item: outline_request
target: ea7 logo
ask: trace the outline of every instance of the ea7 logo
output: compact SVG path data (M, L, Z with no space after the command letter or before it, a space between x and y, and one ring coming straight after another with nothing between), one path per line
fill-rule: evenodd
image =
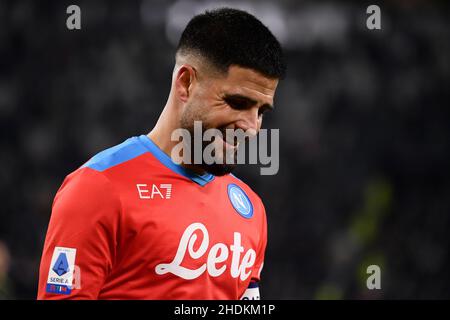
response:
M136 184L140 200L141 199L155 199L153 198L169 199L171 198L172 184L158 184L160 185L152 184L151 186L147 184Z

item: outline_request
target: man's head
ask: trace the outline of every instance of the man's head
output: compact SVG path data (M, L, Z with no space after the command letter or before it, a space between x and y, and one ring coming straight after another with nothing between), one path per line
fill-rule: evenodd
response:
M176 55L176 65L173 81L173 93L177 102L179 127L189 130L193 136L194 121L201 121L204 130L212 128L221 130L225 140L225 129L241 129L249 135L256 135L261 127L263 114L272 109L274 96L279 79L284 77L285 65L281 47L279 43L266 26L253 16L241 10L224 8L197 15L189 22L181 36ZM222 175L231 172L234 166L229 164L202 164L195 166L216 175ZM217 139L214 142L221 154L216 154L216 158L224 158L226 153L237 153L237 142L228 140L229 144Z

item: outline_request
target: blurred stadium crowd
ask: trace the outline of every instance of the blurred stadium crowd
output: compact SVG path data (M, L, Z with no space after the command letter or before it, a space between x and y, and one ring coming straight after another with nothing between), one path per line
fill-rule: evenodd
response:
M412 299L450 298L449 250L450 236L450 107L450 23L449 6L443 1L399 1L379 2L382 12L382 30L369 31L366 27L366 4L360 1L241 1L237 2L191 1L45 1L0 1L0 188L2 203L0 214L0 299L35 299L39 262L53 198L64 177L98 151L151 129L164 105L169 89L177 39L185 24L193 14L223 4L251 11L270 27L285 47L288 63L288 76L279 86L275 103L277 110L266 117L265 128L280 128L280 170L276 176L260 176L258 166L242 166L235 173L252 187L265 202L269 226L269 240L261 288L264 299ZM69 32L66 27L66 8L71 4L79 4L82 14L82 30ZM372 264L380 265L382 273L382 290L366 289L366 267Z

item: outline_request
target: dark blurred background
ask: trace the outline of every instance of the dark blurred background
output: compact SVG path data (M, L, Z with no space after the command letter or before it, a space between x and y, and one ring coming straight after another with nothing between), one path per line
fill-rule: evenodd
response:
M250 11L267 24L284 46L288 62L288 77L280 84L276 98L276 111L265 118L265 128L280 128L280 170L276 176L259 176L259 166L240 167L235 174L250 185L264 200L268 214L269 240L263 274L262 296L271 299L415 299L450 298L449 246L450 218L450 113L449 109L450 59L450 7L443 1L403 1L373 2L381 7L381 30L367 30L366 25L368 3L361 1L256 1L224 2L183 0L173 1L2 1L0 5L0 193L0 299L35 299L39 263L53 198L64 177L99 151L133 136L149 132L163 107L169 92L176 42L187 21L195 14L224 4ZM66 28L66 9L71 3L81 7L81 30L71 31ZM366 286L366 267L372 264L381 266L381 290L368 290Z

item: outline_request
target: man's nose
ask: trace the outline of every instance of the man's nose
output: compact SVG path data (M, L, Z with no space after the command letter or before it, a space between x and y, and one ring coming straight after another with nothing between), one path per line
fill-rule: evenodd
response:
M258 108L252 108L242 112L241 116L238 122L237 123L238 128L242 129L244 131L250 136L255 136L258 132Z

